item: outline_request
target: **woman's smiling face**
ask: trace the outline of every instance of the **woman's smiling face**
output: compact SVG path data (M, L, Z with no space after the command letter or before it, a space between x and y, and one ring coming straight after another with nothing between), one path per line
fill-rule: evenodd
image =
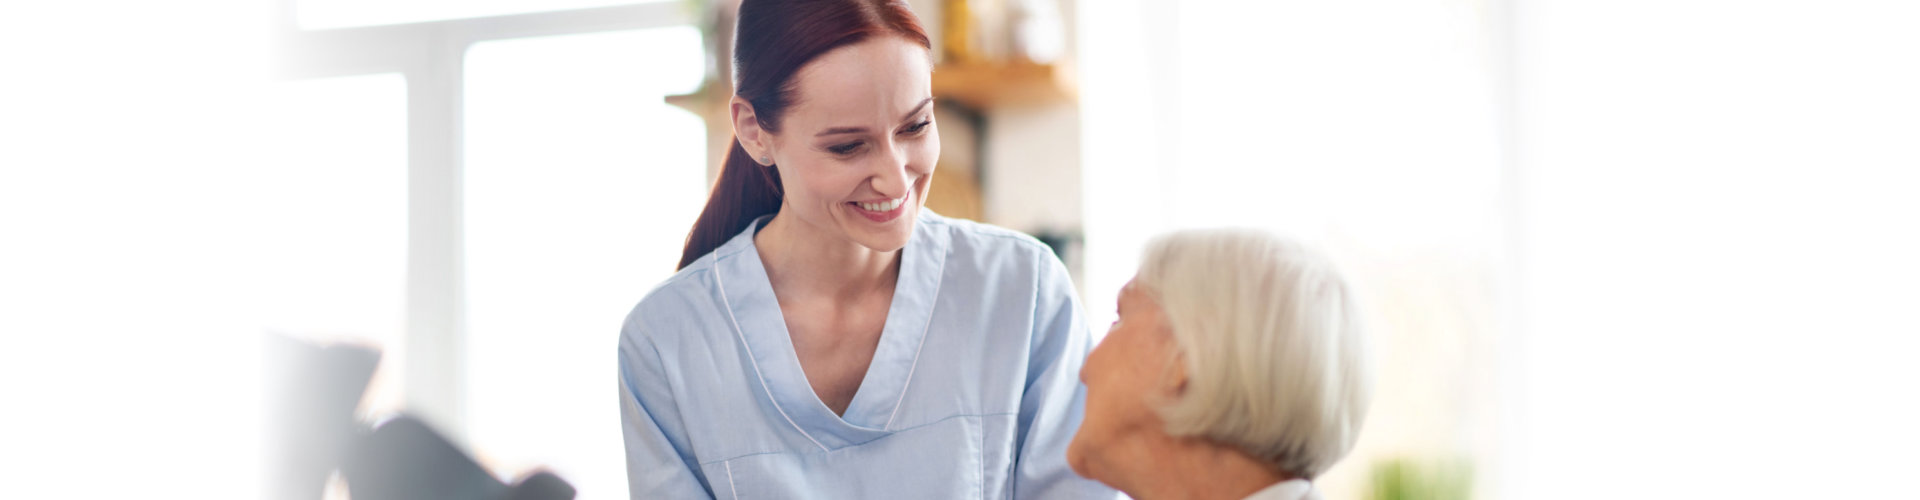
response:
M794 77L795 101L778 123L780 132L770 135L770 158L777 167L785 192L781 215L794 217L820 234L838 237L876 251L895 251L906 245L926 195L940 148L930 89L931 61L926 49L900 37L882 36L832 50L804 66Z

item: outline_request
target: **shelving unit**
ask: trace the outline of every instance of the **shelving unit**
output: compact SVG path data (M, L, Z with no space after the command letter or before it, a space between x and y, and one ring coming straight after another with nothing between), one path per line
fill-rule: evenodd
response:
M1077 87L1070 70L1059 65L1012 62L1004 63L949 64L936 67L931 83L934 96L942 102L956 103L977 111L1014 107L1043 105L1077 100ZM666 101L712 120L725 120L725 84L710 82L698 92L668 97Z
M933 72L932 89L936 98L958 103L976 110L1037 105L1076 100L1078 90L1070 77L1071 71L1058 65L1023 63L942 64Z

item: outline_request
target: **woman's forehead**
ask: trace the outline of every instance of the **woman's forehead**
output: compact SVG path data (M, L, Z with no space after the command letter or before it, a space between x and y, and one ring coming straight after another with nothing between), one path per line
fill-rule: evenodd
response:
M1123 303L1151 302L1151 298L1147 295L1143 285L1136 280L1129 280L1123 287L1119 295L1118 300Z
M897 37L880 37L833 50L806 65L795 77L797 94L792 113L795 119L807 122L817 122L823 127L875 125L891 124L911 112L930 96L931 67L925 49Z

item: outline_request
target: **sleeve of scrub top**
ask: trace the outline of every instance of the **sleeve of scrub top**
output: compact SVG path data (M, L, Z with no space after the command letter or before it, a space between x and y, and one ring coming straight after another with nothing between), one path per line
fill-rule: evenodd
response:
M1049 252L1041 252L1035 309L1035 323L1025 389L1018 419L1020 452L1017 458L1014 491L1014 499L1117 498L1115 491L1098 483L1078 476L1066 463L1066 450L1082 419L1085 394L1078 377L1083 362L1090 349L1090 340L1083 314L1074 292L1072 283L1062 263Z
M668 388L666 375L662 372L657 349L629 324L628 331L623 331L619 348L620 403L630 497L635 499L648 498L713 498L689 452L684 451L684 438L678 445L669 439L661 424L667 420L673 430L684 431L685 425L678 425L679 413Z

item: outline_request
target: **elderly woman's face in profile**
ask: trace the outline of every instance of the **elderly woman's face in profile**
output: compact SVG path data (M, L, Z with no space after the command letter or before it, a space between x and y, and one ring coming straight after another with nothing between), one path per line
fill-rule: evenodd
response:
M1153 408L1160 400L1177 395L1185 377L1183 367L1170 357L1175 350L1174 339L1162 318L1162 309L1154 299L1134 283L1129 283L1120 294L1118 308L1119 319L1112 325L1106 336L1087 358L1079 377L1087 387L1085 417L1068 450L1068 462L1076 472L1087 477L1096 477L1089 467L1098 465L1090 462L1130 435L1141 432L1156 433L1164 432L1164 423Z

